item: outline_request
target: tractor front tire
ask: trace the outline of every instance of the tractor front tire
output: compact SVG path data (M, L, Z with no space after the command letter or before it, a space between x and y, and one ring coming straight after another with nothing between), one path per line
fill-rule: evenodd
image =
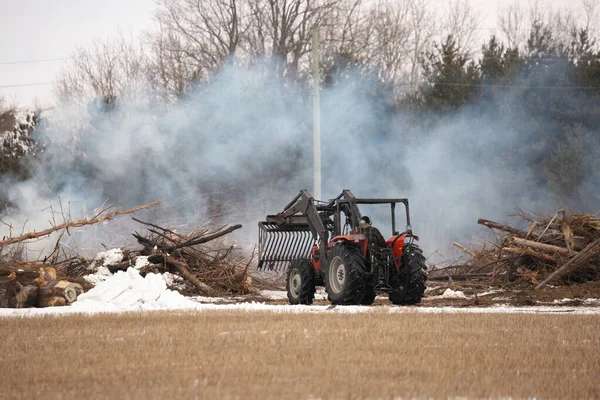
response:
M324 266L323 275L324 281L329 300L335 305L355 305L362 304L363 300L367 292L367 281L368 273L365 260L362 255L361 249L354 245L342 243L338 243L331 248L328 258L329 260L328 265Z
M392 289L389 293L389 298L392 303L398 305L411 305L418 304L424 296L425 288L426 290L427 269L422 251L419 247L413 244L407 244L404 248L401 261L401 268L392 273L391 284Z
M288 269L286 283L287 296L289 300L290 304L297 305L297 304L312 305L316 288L315 285L315 271L311 260L304 258L299 258L292 261Z

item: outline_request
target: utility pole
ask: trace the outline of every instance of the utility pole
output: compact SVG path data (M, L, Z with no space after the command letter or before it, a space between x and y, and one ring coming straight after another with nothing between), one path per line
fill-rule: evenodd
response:
M319 43L318 24L314 24L312 28L312 39L313 43L312 60L313 88L313 146L314 168L314 198L321 201L321 145L320 122L320 75L319 66L320 62L319 57Z

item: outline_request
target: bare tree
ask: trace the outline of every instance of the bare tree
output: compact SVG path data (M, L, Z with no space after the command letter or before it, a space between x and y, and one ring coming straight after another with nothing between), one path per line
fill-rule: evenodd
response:
M579 25L579 18L573 10L568 8L564 8L550 13L548 19L548 24L553 32L554 34L554 38L557 42L562 44L567 47L577 33Z
M420 81L421 77L421 69L420 60L422 55L428 47L435 28L434 15L427 0L412 0L410 3L410 17L409 21L411 28L411 47L410 67L409 92L415 92Z
M324 15L320 22L321 52L321 67L324 71L324 80L329 80L335 76L340 77L350 72L354 73L365 70L370 68L373 43L373 31L369 25L370 16L364 0L343 0L334 8Z
M313 25L325 20L328 13L334 12L336 7L340 4L342 0L250 0L253 25L248 36L249 53L254 60L264 57L271 58L274 63L277 74L293 79L301 78L302 72L308 71L309 59L308 54L312 48L311 41L311 29Z
M177 33L163 29L159 21L159 29L151 34L148 41L149 57L147 65L147 78L150 85L162 99L170 102L175 100L187 92L192 82L198 79L202 71L199 67L196 58L189 56L194 52L189 48L189 44Z
M410 11L409 2L382 1L371 11L368 23L370 28L373 32L372 37L373 42L371 59L378 72L380 80L385 83L393 85L398 82L400 76L403 72L403 66L408 62L410 55L409 43L411 34L411 28L409 24Z
M98 41L94 42L90 49L77 48L75 52L61 73L54 90L60 98L74 98L86 101L95 97L101 97L106 104L112 104L119 96L128 96L136 92L138 86L143 80L145 58L141 48L121 37L112 41L102 42Z
M476 50L477 40L476 33L479 25L478 21L479 17L478 13L470 4L467 0L452 0L443 12L442 18L442 23L439 29L441 40L445 40L449 35L453 37L461 51L467 54L471 54Z
M525 17L525 12L520 3L516 2L502 9L499 13L498 18L498 27L506 43L509 48L519 48L523 46L526 40L528 31L530 28L530 21Z
M583 16L583 28L589 32L594 38L599 31L600 27L598 26L600 21L600 12L598 2L595 0L582 0Z
M381 0L375 3L356 0L343 2L336 9L343 11L335 14L336 18L326 17L326 23L329 29L326 33L325 44L330 52L343 58L344 62L351 63L352 67L376 73L381 82L392 89L395 96L401 96L412 88L416 88L421 71L419 61L433 32L434 16L429 7L428 0L409 0L401 2L390 0Z
M204 77L212 71L218 68L229 58L233 58L240 47L244 36L250 25L250 17L248 3L238 0L163 0L162 7L155 16L161 26L154 43L164 48L163 44L171 44L166 48L171 52L182 53L175 56L180 59L187 58L189 63L194 63L197 77Z

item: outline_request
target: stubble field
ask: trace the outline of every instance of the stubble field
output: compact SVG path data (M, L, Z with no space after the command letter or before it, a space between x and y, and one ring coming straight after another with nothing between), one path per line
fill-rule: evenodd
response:
M284 313L229 311L173 312L73 315L0 319L1 399L24 398L317 398L513 398L542 398L579 399L600 397L600 317L594 315L444 314L403 313L391 314L384 311L358 314L330 313Z

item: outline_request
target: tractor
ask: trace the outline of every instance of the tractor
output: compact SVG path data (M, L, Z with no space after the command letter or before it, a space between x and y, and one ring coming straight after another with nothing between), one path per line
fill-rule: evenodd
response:
M286 289L290 304L312 305L317 286L324 286L330 302L335 305L371 305L379 292L387 292L392 303L399 305L418 304L424 295L427 277L425 259L420 248L414 242L419 239L411 230L408 199L402 198L383 199L375 198L356 198L350 190L344 190L339 196L327 202L315 200L307 190L302 190L280 213L267 216L265 221L259 222L259 237L258 270L286 272ZM380 205L389 205L391 209L391 222L392 234L386 241L386 247L374 246L359 229L360 214L359 204ZM403 203L406 213L406 230L401 233L397 232L395 211L397 203Z

